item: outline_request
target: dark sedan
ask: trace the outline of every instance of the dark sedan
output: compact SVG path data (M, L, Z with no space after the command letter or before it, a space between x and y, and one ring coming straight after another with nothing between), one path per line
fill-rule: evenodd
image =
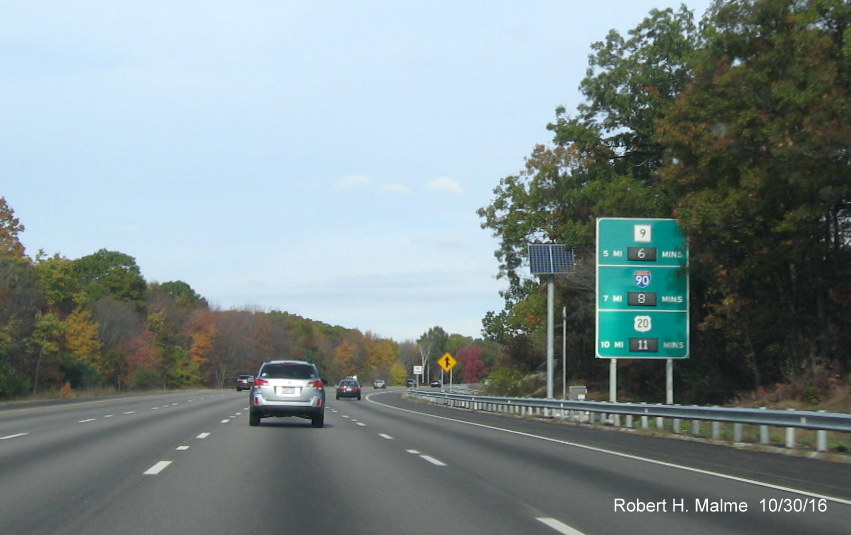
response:
M250 390L254 382L254 377L250 375L240 375L236 380L236 391L246 390Z
M357 400L361 400L361 387L358 381L350 379L344 379L338 384L336 390L336 399L338 400L342 398L356 398Z

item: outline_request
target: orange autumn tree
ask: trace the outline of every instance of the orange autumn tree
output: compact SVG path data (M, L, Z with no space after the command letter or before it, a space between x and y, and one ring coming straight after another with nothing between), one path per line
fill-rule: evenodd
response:
M77 308L65 319L65 343L68 351L68 355L63 363L65 374L73 387L88 387L97 383L104 372L105 363L102 352L102 345L98 333L99 325L94 319L91 311L85 308Z

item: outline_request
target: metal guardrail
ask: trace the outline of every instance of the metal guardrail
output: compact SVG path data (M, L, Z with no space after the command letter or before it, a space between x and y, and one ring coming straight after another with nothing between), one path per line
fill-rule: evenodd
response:
M712 422L712 438L720 438L720 423L733 423L734 441L741 442L742 426L746 424L760 426L760 443L769 444L768 427L786 428L786 447L795 448L795 429L816 430L818 451L827 451L826 432L851 433L851 414L816 411L774 410L759 408L737 408L634 403L624 403L526 398L512 398L420 390L410 390L408 394L434 403L481 411L499 412L533 416L545 416L594 423L598 415L601 422L620 426L620 416L626 416L626 427L633 427L633 418L640 417L642 427L648 427L648 418L657 417L657 427L662 428L664 419L673 419L673 432L679 433L680 420L690 420L693 424L694 434L698 434L700 422Z

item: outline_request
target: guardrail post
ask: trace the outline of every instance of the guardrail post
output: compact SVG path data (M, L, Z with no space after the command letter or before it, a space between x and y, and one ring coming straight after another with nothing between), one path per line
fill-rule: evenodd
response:
M692 435L696 436L700 435L700 426L701 422L698 420L692 420Z
M660 417L656 417L656 424L657 430L661 430L664 429L664 418Z
M760 437L760 443L764 445L769 444L769 433L768 426L764 425L759 425ZM767 410L767 407L760 407L761 410Z
M816 430L817 442L817 452L827 452L827 432L824 430ZM817 411L820 412L827 412L822 410Z
M678 418L674 418L672 422L672 431L675 435L680 433L680 428L681 420Z
M713 421L711 425L712 433L712 438L717 441L720 437L720 422L716 421Z
M626 415L626 427L628 428L632 428L633 426L633 415L629 414L631 415Z
M795 427L786 427L786 448L792 449L795 448ZM794 411L794 409L787 409L790 411Z
M733 438L734 442L738 443L742 442L743 428L743 424L739 423L734 423L733 429L733 433L734 437Z

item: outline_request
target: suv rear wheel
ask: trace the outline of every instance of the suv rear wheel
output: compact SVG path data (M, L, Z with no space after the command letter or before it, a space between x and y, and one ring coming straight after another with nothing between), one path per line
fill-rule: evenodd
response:
M315 428L322 428L324 425L324 412L322 415L316 416L311 419L312 426Z
M249 411L249 425L252 426L258 426L260 423L261 417L259 413L255 411Z

